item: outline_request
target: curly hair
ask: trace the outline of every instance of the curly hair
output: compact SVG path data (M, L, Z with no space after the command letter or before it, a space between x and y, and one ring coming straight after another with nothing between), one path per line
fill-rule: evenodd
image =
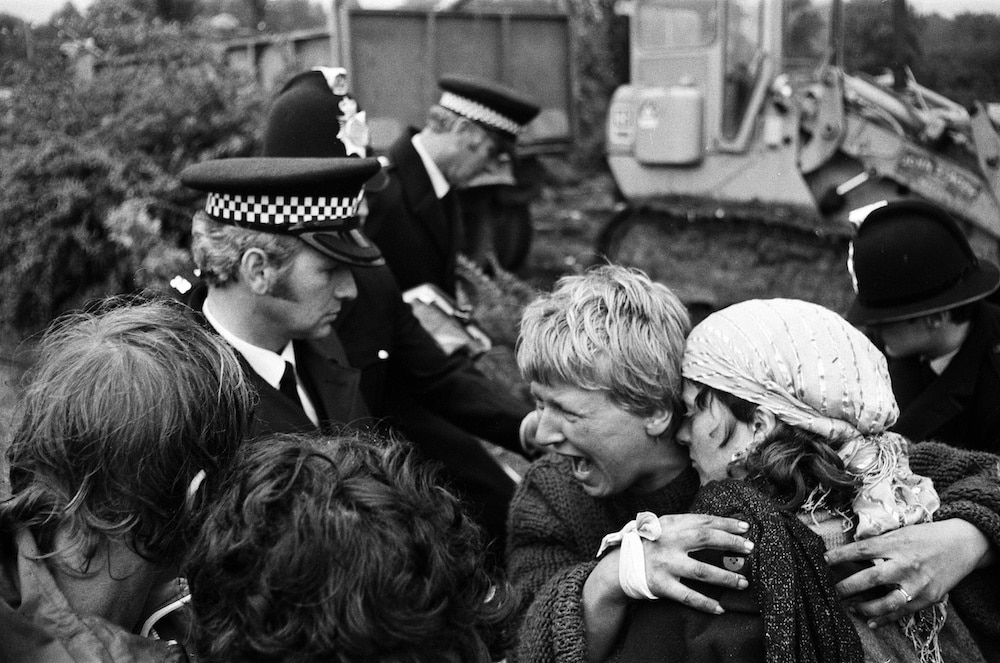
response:
M464 513L455 497L436 484L432 469L419 464L408 447L359 433L345 433L336 437L319 438L300 435L277 435L251 444L242 452L186 562L198 630L195 641L200 655L206 662L257 661L412 663L448 660L482 660L485 642L495 640L511 606L504 592L492 594L491 580L483 569L483 547L480 531Z
M234 353L224 341L201 327L187 308L176 302L114 298L102 302L91 311L72 314L57 321L44 336L37 353L41 360L27 375L29 382L15 412L12 438L8 453L12 498L0 505L0 521L31 529L43 554L61 561L70 550L80 551L86 566L105 541L120 540L149 561L177 563L201 523L186 495L190 481L202 470L211 475L219 472L232 460L247 431L253 403L251 388ZM57 533L69 541L61 550L54 550Z
M561 278L552 293L543 295L527 306L522 317L516 350L518 365L525 379L546 384L568 384L587 389L606 391L614 402L630 413L645 417L662 406L676 411L680 404L681 383L680 362L690 325L688 312L680 301L666 286L652 281L640 270L604 264L585 273Z
M847 471L837 452L843 441L829 439L813 432L779 422L779 426L765 439L752 447L745 457L734 461L730 468L731 473L737 464L745 480L751 481L777 501L783 510L796 510L805 505L816 490L822 495L824 507L836 510L849 507L859 486L859 478ZM758 405L729 393L695 382L700 389L695 401L702 408L709 398L715 398L731 412L738 422L751 423Z
M291 267L292 257L305 246L297 237L261 232L219 222L203 211L195 212L192 223L192 242L191 249L194 261L206 282L215 287L237 282L241 260L246 251L256 248L264 252L270 262L277 266L279 276Z

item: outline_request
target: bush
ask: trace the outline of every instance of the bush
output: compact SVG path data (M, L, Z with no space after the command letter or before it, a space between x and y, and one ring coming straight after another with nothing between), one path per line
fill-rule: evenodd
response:
M160 285L178 263L185 263L189 221L198 194L181 187L175 176L185 165L208 158L251 155L268 97L243 76L227 69L214 49L192 39L175 26L152 22L132 23L131 37L117 52L127 52L140 43L150 47L141 54L105 59L91 82L78 83L58 57L52 57L53 43L39 44L40 68L9 62L0 68L12 91L0 101L0 257L0 283L5 293L0 305L4 330L19 336L41 329L56 315L95 296L128 291L145 285ZM97 32L106 40L114 31Z
M28 333L43 328L53 317L66 310L78 306L89 297L133 290L133 259L126 247L108 233L103 221L112 209L123 202L138 188L152 189L161 184L161 174L155 167L135 159L127 161L113 156L106 150L61 137L55 137L42 145L18 148L5 154L0 176L0 234L4 239L0 249L0 288L5 293L0 302L4 320L19 333Z

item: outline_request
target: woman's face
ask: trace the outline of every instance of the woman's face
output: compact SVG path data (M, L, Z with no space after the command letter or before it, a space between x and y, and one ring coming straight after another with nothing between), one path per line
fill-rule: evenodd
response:
M672 441L656 439L668 428L670 415L662 411L648 417L632 414L613 402L604 391L584 389L564 384L550 385L532 382L531 387L539 419L535 442L570 460L574 477L592 497L607 497L631 489L643 492L654 490L667 484L683 470L686 462L683 454Z
M698 473L702 484L729 477L728 468L735 454L745 452L753 441L753 429L751 424L738 421L729 409L709 392L702 398L703 405L699 406L697 399L702 387L685 379L683 391L683 400L686 412L677 434L677 442L688 447L692 464Z

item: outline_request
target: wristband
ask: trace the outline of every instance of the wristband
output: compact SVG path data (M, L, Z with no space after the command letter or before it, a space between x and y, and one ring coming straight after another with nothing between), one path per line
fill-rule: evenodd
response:
M661 528L657 516L650 512L641 512L618 532L606 535L602 540L597 556L600 557L608 548L618 545L622 546L619 561L619 583L624 593L632 599L658 599L650 590L647 582L642 539L654 541L661 535Z

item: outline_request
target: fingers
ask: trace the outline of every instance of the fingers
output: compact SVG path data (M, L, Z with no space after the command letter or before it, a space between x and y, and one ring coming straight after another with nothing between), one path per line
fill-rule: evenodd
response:
M685 553L709 549L746 554L752 551L754 547L754 543L744 536L727 530L698 527L671 531L665 530L660 539L665 546L681 550Z
M894 584L889 582L885 572L884 565L874 565L876 566L867 567L845 578L838 583L835 588L841 598L849 598L873 588L881 586Z
M830 566L842 563L879 559L887 556L887 549L884 544L889 538L888 534L883 536L853 542L828 550L825 556L826 561Z
M707 529L720 530L734 534L746 533L749 529L749 524L739 519L701 514L678 514L674 515L659 516L659 520L664 532L676 531L688 529Z
M648 579L651 590L658 596L680 602L688 606L709 613L720 614L724 611L718 601L706 596L682 583L680 579L696 580L713 585L735 589L745 589L748 585L747 579L742 575L722 569L713 565L686 558L686 563L679 560L670 568L666 565L654 569L652 577Z
M712 614L722 614L724 610L719 602L696 591L686 586L679 582L673 582L667 586L661 595L662 598L674 600L695 609Z
M880 598L869 601L854 603L849 607L853 612L867 618L869 628L878 628L886 624L892 623L921 609L932 603L931 601L921 600L911 595L900 586L893 589Z

